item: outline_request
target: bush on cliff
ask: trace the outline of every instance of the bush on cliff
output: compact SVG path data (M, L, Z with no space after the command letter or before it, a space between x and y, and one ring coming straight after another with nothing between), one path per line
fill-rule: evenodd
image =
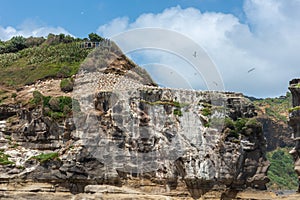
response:
M65 92L69 92L73 91L74 81L74 79L70 78L64 78L66 79L62 79L60 85L61 91Z
M37 106L42 106L44 114L56 120L60 120L72 115L72 109L74 103L74 109L76 109L76 111L80 111L80 107L78 102L74 100L70 97L64 96L54 97L48 96L44 96L38 91L34 91L33 94L33 99L31 99L29 103L31 108L33 108Z

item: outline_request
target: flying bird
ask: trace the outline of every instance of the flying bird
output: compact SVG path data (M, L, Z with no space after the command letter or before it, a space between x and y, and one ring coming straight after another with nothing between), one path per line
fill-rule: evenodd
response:
M195 58L197 56L197 52L195 51L193 55Z
M249 73L255 70L255 68L250 68L252 69L248 70L248 74Z

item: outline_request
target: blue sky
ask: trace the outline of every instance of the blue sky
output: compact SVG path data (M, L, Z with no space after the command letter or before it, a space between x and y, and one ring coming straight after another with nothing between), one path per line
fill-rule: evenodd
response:
M250 96L263 97L274 97L286 94L289 80L300 76L300 59L299 55L300 49L300 0L294 0L91 0L87 1L65 0L29 0L25 1L13 0L0 0L0 40L7 40L16 35L31 36L46 36L50 33L64 33L83 38L91 32L95 32L105 37L109 37L136 28L155 27L174 31L191 39L205 50L222 77L226 90L240 92ZM140 65L149 66L149 63L158 63L160 67L151 70L153 78L163 77L164 81L172 83L181 81L177 78L169 76L160 76L166 73L166 69L175 70L177 74L188 80L197 89L203 89L204 77L194 79L184 73L194 74L190 66L178 61L178 59L160 52L143 51L138 55L128 55L134 58L143 58L135 61ZM167 41L169 36L164 36ZM160 68L166 66L165 70Z
M95 32L100 25L107 23L115 18L126 16L133 20L144 13L159 13L167 8L179 5L183 8L194 7L204 12L207 11L229 13L234 13L243 19L243 1L241 0L165 0L161 1L157 0L91 0L87 1L81 0L28 0L24 1L16 0L1 0L0 15L0 25L3 27L12 26L20 29L25 24L31 23L31 25L42 26L62 27L72 34L78 37L86 37L88 33Z

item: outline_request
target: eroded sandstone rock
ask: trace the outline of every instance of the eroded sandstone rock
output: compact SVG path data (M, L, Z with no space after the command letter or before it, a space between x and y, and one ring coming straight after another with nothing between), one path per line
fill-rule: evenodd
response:
M43 115L42 108L37 108L32 110L20 109L15 117L16 122L7 128L5 134L10 136L19 146L14 147L14 152L10 150L5 151L9 158L14 164L0 166L2 181L13 178L43 182L50 182L67 188L74 193L83 192L86 185L109 184L120 186L126 184L126 180L134 178L141 178L151 180L154 184L163 185L166 191L174 190L183 183L192 196L197 198L209 191L220 188L225 189L243 189L250 187L261 189L266 189L265 185L268 181L266 175L269 164L265 157L265 140L260 123L254 119L256 114L252 103L240 94L216 92L204 92L188 90L165 89L154 87L141 87L129 90L122 90L98 91L92 96L87 95L81 103L81 111L74 114L74 119L67 119L63 121L57 121ZM59 158L55 158L42 162L32 158L41 154L46 154L54 151L59 152ZM16 156L28 155L24 160L17 161ZM83 108L91 103L91 107ZM11 142L6 139L7 145Z

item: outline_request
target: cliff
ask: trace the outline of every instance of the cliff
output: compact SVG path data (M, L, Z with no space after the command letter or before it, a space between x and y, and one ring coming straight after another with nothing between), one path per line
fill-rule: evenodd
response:
M274 98L258 99L254 99L253 102L257 109L257 120L261 122L263 126L263 131L267 141L267 152L273 151L278 148L293 147L293 141L290 136L291 129L288 125L287 121L289 116L288 110L291 106L292 97L290 93L288 93L284 96Z
M116 46L109 51L99 48L92 52L82 64L78 74L74 78L74 86L72 94L54 91L60 80L42 81L19 89L18 94L5 99L0 106L0 179L3 197L11 191L26 192L55 192L58 196L61 192L82 193L118 193L159 195L152 198L179 196L197 198L216 190L225 197L236 198L236 192L247 188L266 189L265 185L269 180L266 175L269 165L265 157L266 143L261 124L257 121L255 106L240 93L199 91L162 88L157 87L148 74L123 55Z
M290 83L290 84L289 88L292 94L292 100L293 106L294 107L289 110L290 113L289 118L289 125L292 127L293 131L292 137L295 142L295 146L290 152L290 153L293 157L295 162L295 171L298 176L299 181L300 179L300 150L300 101L300 79L293 79ZM299 185L298 192L300 192L300 187Z

